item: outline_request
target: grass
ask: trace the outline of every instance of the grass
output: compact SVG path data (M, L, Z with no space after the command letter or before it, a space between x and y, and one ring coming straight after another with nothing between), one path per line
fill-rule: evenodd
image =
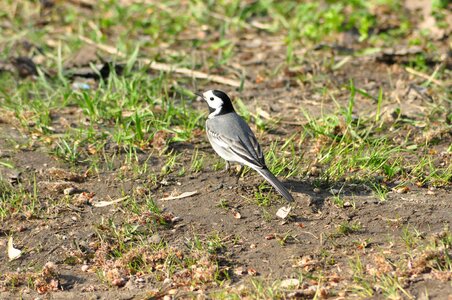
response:
M171 1L124 4L120 1L99 1L93 9L56 1L51 9L38 2L5 2L0 17L2 25L0 41L0 126L14 127L21 136L9 143L0 129L0 148L11 150L11 154L0 153L0 173L18 168L29 176L12 186L6 177L0 179L0 220L14 232L23 223L37 229L36 222L57 220L75 211L79 220L89 208L97 216L86 244L77 238L61 261L72 266L86 265L110 288L121 287L132 276L147 278L155 286L170 282L174 288L203 291L218 299L262 299L295 297L316 298L341 295L360 297L412 298L407 277L425 274L445 279L452 270L450 230L445 230L437 236L425 236L415 227L397 222L394 230L396 253L367 242L367 224L355 221L333 222L333 246L321 243L326 213L322 214L322 200L328 199L344 213L360 213L363 203L354 195L353 186L382 205L392 205L398 187L407 187L406 191L425 188L449 188L452 178L450 132L449 70L437 60L444 45L418 30L416 20L405 9L402 2L393 0L353 1L231 1ZM140 61L144 57L162 63L241 80L242 86L229 90L235 97L235 108L253 128L265 151L267 165L272 172L311 197L320 216L305 215L283 224L283 230L273 235L279 251L314 242L300 238L299 230L318 236L323 257L316 251L308 262L320 257L318 263L306 265L288 276L299 281L294 287L284 286L284 278L266 280L259 276L240 277L233 271L251 243L259 251L274 242L259 236L243 242L238 231L231 237L222 232L206 232L194 226L179 227L178 221L185 218L171 213L173 205L190 203L192 198L173 201L188 201L162 204L157 195L173 192L180 185L201 190L201 198L211 188L209 179L224 167L224 162L205 148L204 123L207 112L195 102L193 92L212 86L224 89L223 85L150 69ZM226 189L207 194L226 216L239 204L245 226L255 221L249 207L258 206L263 220L255 227L274 226L275 191L248 167L236 187L255 187L236 191L250 200L237 204ZM89 181L91 189L100 189L79 207L78 195L43 194L39 184L47 179L43 162L16 155L38 151L51 155L51 164L60 164ZM35 272L0 274L0 289L6 286L13 290L25 286L38 291L52 291L60 275L51 268L37 268ZM107 75L91 64L90 79L72 76L79 71L74 54L85 46L79 36L88 38L101 45L115 47L126 56L107 55L99 48L96 54L110 71ZM403 45L418 45L425 51L394 62L393 68L384 62L372 61L384 49L405 49ZM37 76L24 78L3 69L14 56L30 57L37 65ZM443 1L433 1L433 15L439 27L446 28L447 3ZM117 196L124 201L100 210L90 203ZM312 219L319 221L315 229L302 227ZM325 199L323 192L338 188L340 192ZM405 71L407 67L426 75L419 78ZM359 233L360 241L338 245L340 241L354 239ZM415 114L409 110L405 103L417 104ZM403 84L411 86L412 91L402 95ZM342 209L349 201L354 210ZM335 277L336 267L343 276ZM370 65L361 67L364 58ZM7 266L16 267L14 260Z
M373 261L364 267L362 259L358 256L349 262L354 273L353 278L356 285L353 288L356 293L362 297L370 297L379 292L387 298L395 298L405 297L410 299L415 297L406 289L408 276L419 275L430 270L434 270L440 274L445 274L451 271L450 235L450 231L447 227L439 234L431 236L424 240L419 238L419 232L415 229L411 229L407 227L403 231L402 238L405 242L408 248L409 252L397 260L388 258L383 254L379 254L373 257Z
M14 217L24 217L28 219L35 217L40 213L41 207L38 197L38 192L36 182L32 183L32 190L30 191L23 187L15 188L0 178L0 220L6 220L10 219Z
M382 123L377 114L375 118L353 117L356 93L355 85L351 82L349 99L347 107L339 106L337 114L324 116L319 119L314 119L306 113L308 121L304 128L311 138L315 138L318 142L317 164L323 167L321 179L327 181L337 181L345 178L346 181L368 181L380 199L385 200L384 187L375 180L379 175L385 182L392 181L396 178L401 178L406 181L426 183L434 185L440 185L447 184L451 177L451 170L449 165L439 166L428 153L431 146L429 143L415 145L408 135L402 143L394 143L393 139L402 128L398 121L391 124ZM411 157L420 152L425 153L418 161L413 163ZM377 104L377 113L381 111L381 89ZM364 91L360 89L360 93L370 96ZM388 131L393 132L394 136L388 135ZM424 170L419 174L418 169Z
M54 153L74 165L86 159L92 164L112 159L93 155L86 155L86 147L91 143L98 147L113 140L120 147L136 147L145 150L158 134L164 133L163 147L171 142L190 141L195 130L202 128L201 115L188 106L185 89L178 84L170 84L167 76L163 74L151 78L142 70L133 67L139 53L156 44L144 43L138 47L118 44L130 55L123 75L111 74L107 80L100 80L98 88L74 92L65 80L61 65L69 49L58 47L54 59L60 79L53 83L43 76L36 82L24 81L17 83L7 74L2 75L5 108L13 110L23 125L31 129L32 133L42 140L52 135L51 111L76 105L82 109L82 117L86 117L88 121L85 126L64 129L66 137L54 142ZM388 125L381 122L380 114L384 97L382 88L376 98L351 83L348 106L338 108L340 114L328 115L318 118L306 115L309 121L304 128L313 139L324 140L316 160L322 167L321 179L327 182L345 179L349 181L362 180L373 181L372 175L382 176L389 181L401 177L426 184L441 185L450 181L452 169L437 167L433 158L425 154L416 165L406 167L406 155L428 150L430 145L399 146L391 142L391 137L377 133L399 128L399 124ZM377 22L368 9L378 4L359 1L353 3L353 13L344 19L345 2L340 1L327 7L318 4L308 3L296 6L293 1L287 1L283 4L271 1L242 7L234 1L210 8L208 4L189 4L189 11L199 10L201 5L230 17L226 23L222 23L214 17L209 25L224 28L220 32L243 30L246 18L256 14L263 17L272 15L272 32L287 31L289 49L300 40L318 41L328 35L345 29L356 28L360 34L360 40L366 40L370 29ZM194 13L194 21L181 14L168 14L174 4L135 4L127 8L114 4L103 3L101 8L115 12L106 21L101 14L95 16L98 25L97 32L108 31L113 25L139 19L142 11L151 10L157 12L151 18L171 18L157 26L162 26L171 20L171 26L162 31L152 22L140 23L132 22L138 33L150 34L156 41L181 33L193 22L204 24L205 19L198 13ZM303 164L303 153L289 140L282 145L272 144L267 152L267 160L272 172L289 177L300 175L306 172L298 167ZM375 119L353 116L356 93L377 99ZM260 130L265 130L270 126L257 115L252 115L239 100L236 107L249 122L252 118ZM65 21L69 24L79 18L82 25L86 21L80 13L68 4L62 8L68 12ZM15 26L22 27L27 16L34 8L30 5L24 5L23 18L17 18ZM202 169L202 159L195 157L189 170L196 173ZM169 173L175 161L175 156L170 156L162 171L163 175ZM383 189L372 183L379 199L384 199ZM229 54L222 53L217 63L227 63ZM224 38L216 43L222 49L229 44ZM292 153L284 156L277 155L274 148ZM401 9L397 3L386 3L395 9ZM35 101L36 96L46 98L47 102ZM313 21L322 20L321 27ZM11 85L16 92L10 94ZM232 49L227 46L227 53ZM303 31L295 30L302 27ZM172 89L175 93L170 95Z
M343 235L347 235L358 232L361 230L362 230L362 226L360 223L354 222L350 223L348 222L344 222L338 225L336 235L338 236Z

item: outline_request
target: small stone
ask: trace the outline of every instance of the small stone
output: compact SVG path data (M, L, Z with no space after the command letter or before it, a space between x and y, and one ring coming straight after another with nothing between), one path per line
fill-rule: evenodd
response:
M316 193L320 193L321 192L320 188L317 188L317 187L312 190Z
M145 281L145 279L141 277L137 277L135 281L138 283L144 283Z
M117 278L113 279L111 283L113 283L111 284L118 287L122 287L126 284L126 280L123 278Z
M240 266L240 267L235 268L234 271L235 274L240 276L244 274L245 272L244 268Z
M337 189L330 189L330 193L333 195L338 195L340 191Z
M70 187L63 190L64 195L72 195L77 193L80 191L76 188L74 187Z
M89 266L85 264L86 265L82 265L81 269L83 272L87 272L89 268Z
M172 218L171 221L173 223L179 222L183 219L180 217L176 216Z

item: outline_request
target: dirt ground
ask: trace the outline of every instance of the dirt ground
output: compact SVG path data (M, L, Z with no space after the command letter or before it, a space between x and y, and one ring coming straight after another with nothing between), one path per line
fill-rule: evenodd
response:
M308 174L284 180L295 198L295 205L286 221L276 217L276 211L286 203L273 192L270 206L258 206L253 197L262 179L257 173L249 172L237 182L236 177L214 170L215 156L202 130L189 142L177 142L169 146L181 155L181 167L189 169L195 147L206 157L206 167L201 172L176 175L178 170L166 175L159 174L166 161L148 149L137 153L139 164L148 164L149 172L159 175L154 183L147 175L135 176L123 163L121 150L112 170L91 174L88 165L80 164L75 168L51 153L46 145L34 139L11 114L4 111L0 119L0 158L13 163L14 169L0 165L1 178L37 196L38 213L14 213L0 224L0 272L3 281L11 282L12 274L39 273L49 261L58 281L58 291L42 292L28 284L0 286L0 299L165 299L165 294L177 298L214 297L216 290L230 290L239 294L243 284L257 278L267 283L303 275L308 285L294 290L288 289L282 298L363 298L382 299L390 296L378 289L372 297L354 292L360 268L378 277L391 273L401 278L400 297L410 299L452 299L451 270L441 272L418 266L426 254L422 245L434 242L452 223L452 188L450 184L438 186L409 184L405 190L389 189L398 183L388 183L389 191L382 202L365 181L339 181L320 186L316 175ZM326 47L315 50L298 49L305 59L301 66L271 75L268 71L277 69L285 60L284 42L279 38L261 34L256 30L236 41L236 54L229 64L246 74L248 84L242 92L226 87L233 97L240 97L252 112L256 107L280 121L277 127L258 136L264 149L268 149L272 141L288 138L294 134L302 135L306 123L305 112L314 117L336 112L336 104L329 95L333 95L339 105L347 106L349 91L343 88L353 78L355 86L375 96L381 87L389 100L382 107L383 118L390 119L394 109L402 104L404 115L412 120L424 120L428 105L425 99L409 88L426 80L406 71L404 61L409 55L379 54L354 57L336 70L325 67L323 61L341 62L353 48L345 50ZM110 222L119 227L125 224L147 224L153 215L132 216L126 209L132 205L145 206L148 195L154 199L167 221L165 225L154 227L141 227L149 243L165 242L167 247L182 249L196 236L203 240L218 236L222 245L214 254L219 269L227 271L229 279L227 288L211 281L203 288L181 289L165 281L146 275L129 274L125 283L115 284L104 279L92 265L97 258L91 257L105 237L102 233ZM51 114L55 134L63 132L64 122L77 124L85 119L80 108L72 107ZM432 148L446 163L450 163L452 134L448 128ZM357 94L353 115L358 116L372 116L375 112L375 101ZM309 138L299 154L307 170L315 159ZM23 252L21 258L9 261L7 253L8 238L14 234L14 246ZM451 56L447 38L436 42L439 52ZM195 195L181 199L158 200L169 196L196 191ZM341 208L332 201L338 189L345 204ZM97 208L93 203L122 199L116 204ZM310 285L321 285L325 292L307 291ZM194 110L205 111L204 103L193 102ZM202 82L196 88L200 90L213 87L211 83ZM358 224L355 229L340 229L342 224ZM63 194L70 187L79 191L73 196ZM404 264L409 271L397 273L399 264ZM422 134L422 129L412 128L411 134ZM432 57L431 65L440 64L440 59ZM135 203L128 202L131 194L137 199ZM344 34L343 41L355 38ZM450 56L445 63L450 67ZM118 151L111 147L107 152Z
M157 200L175 191L183 192L198 191L197 195L188 198L156 202L166 211L181 218L174 226L159 232L160 237L175 247L183 247L185 241L194 235L207 235L218 231L229 246L221 255L227 264L233 268L254 269L260 277L271 279L289 278L298 271L301 259L308 257L322 267L325 272L335 274L347 273L350 256L361 256L364 262L380 251L387 253L396 261L403 250L402 230L408 225L420 231L426 237L442 231L452 220L451 187L441 187L434 190L412 186L407 193L389 192L387 200L381 203L365 184L346 184L342 191L346 199L352 199L356 206L343 209L332 204L330 200L332 195L329 189L315 188L311 178L292 179L286 182L292 191L296 200L296 208L290 221L282 221L274 215L282 201L275 196L278 203L267 208L261 208L247 200L261 179L257 174L249 173L236 184L236 178L208 169L198 174L165 178L166 183L150 191ZM27 189L32 189L35 179L41 206L50 206L45 218L28 218L20 215L1 223L1 260L7 263L6 249L8 232L15 232L15 242L22 249L33 249L20 259L1 265L1 272L32 269L50 260L58 265L60 283L63 291L46 296L55 299L87 298L92 299L128 299L146 297L146 288L131 284L118 290L100 282L97 274L81 271L81 264L70 265L64 264L69 252L96 239L93 228L102 219L111 219L119 225L124 219L121 207L94 207L89 205L75 206L71 203L58 207L53 207L46 202L63 197L61 190L54 192L50 187L52 182L62 182L45 171L54 167L69 171L70 167L46 153L39 145L32 150L11 149L12 141L21 144L29 138L8 123L1 125L0 153L13 161ZM148 188L145 180L117 180L114 172L85 178L80 182L67 181L67 187L74 186L81 190L94 193L96 200L116 199L141 187ZM254 92L261 91L268 100L260 106L267 110L279 105L274 99L291 99L290 104L280 109L286 114L288 109L302 105L313 110L309 102L309 91L288 88L272 89L271 95L258 87L246 92L252 104ZM412 280L407 291L420 298L427 289L430 299L445 299L452 294L452 287L450 283L432 279L430 273ZM359 231L342 236L334 237L338 225L344 222L363 224ZM188 165L190 161L192 145L178 145ZM301 129L297 126L283 125L276 134L281 135ZM213 154L204 137L200 135L198 143L206 153ZM32 298L39 295L31 289L19 290L23 298ZM357 246L357 241L372 240L363 250ZM229 205L227 209L218 206L218 199L226 199ZM325 262L324 253L336 262L331 268ZM0 294L3 299L11 298L16 292L7 291ZM161 162L157 159L149 163L152 168L159 169ZM233 275L232 282L238 282L249 275ZM366 83L379 80L362 75ZM356 103L365 111L368 103ZM291 237L282 245L282 240L289 232ZM237 220L233 211L240 212L241 218ZM8 177L8 169L2 169L3 176ZM447 147L449 140L437 146ZM346 72L356 70L352 65ZM346 285L347 279L339 283ZM359 68L361 74L367 71ZM377 74L368 70L367 74ZM142 159L147 157L143 152Z

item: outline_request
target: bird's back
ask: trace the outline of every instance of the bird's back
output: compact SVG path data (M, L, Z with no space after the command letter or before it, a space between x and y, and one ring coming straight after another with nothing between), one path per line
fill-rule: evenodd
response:
M265 162L262 150L254 134L247 123L236 112L226 114L217 116L215 118L207 119L206 124L206 129L217 134L221 133L221 137L222 136L227 139L243 145L251 157L253 157L258 166L265 167Z

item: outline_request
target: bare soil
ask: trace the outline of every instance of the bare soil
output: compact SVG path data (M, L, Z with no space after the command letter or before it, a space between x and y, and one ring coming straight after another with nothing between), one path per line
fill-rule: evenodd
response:
M166 175L153 185L147 178L128 177L119 162L114 171L84 176L87 166L81 165L74 169L51 154L46 146L31 142L32 138L6 115L0 118L0 156L14 163L14 171L0 165L0 173L5 179L18 177L22 185L30 191L37 189L40 215L31 217L21 213L0 223L0 275L20 271L39 272L49 260L57 265L60 291L40 295L36 290L22 286L0 291L0 299L43 297L47 299L151 299L153 289L170 290L163 282L135 283L132 276L123 288L104 283L96 273L82 271L83 262L68 263L68 256L99 241L97 232L102 221L111 220L119 227L130 220L122 204L100 207L92 206L93 202L117 199L141 190L157 199L176 193L198 191L196 195L181 199L156 201L164 212L178 218L168 226L158 228L158 238L177 248L184 248L187 241L195 236L206 237L217 232L226 246L217 253L220 265L229 268L232 286L238 286L250 278L258 277L270 280L290 278L302 271L322 271L325 277L335 283L333 296L353 285L351 261L359 257L363 265L378 268L378 257L382 253L392 261L407 260L406 243L402 238L404 229L410 226L417 229L422 240L428 241L452 223L452 189L450 185L436 188L412 185L403 193L389 191L386 201L380 201L364 183L337 183L348 206L340 208L332 203L334 182L328 187L316 186L314 177L294 178L285 182L293 193L296 205L287 221L275 217L276 210L286 203L274 193L271 206L261 208L252 200L257 186L263 180L251 171L237 182L235 177L212 169L211 164L200 173L187 172L184 176ZM312 50L299 55L306 55L305 63L296 70L288 69L275 75L270 72L285 62L285 50L282 40L254 34L237 41L237 54L230 63L246 73L249 84L242 93L230 90L232 96L239 96L250 109L256 107L281 120L276 130L258 137L265 150L275 138L287 137L303 130L303 110L315 117L336 110L335 103L322 93L331 94L341 105L348 102L349 91L343 88L353 78L355 85L376 96L381 87L392 102L384 105L387 119L402 100L405 114L415 120L427 105L426 100L408 88L424 80L406 72L402 63L389 61L376 56L355 57L336 71L319 66L318 60L332 60L336 63L345 57L342 53L330 49ZM444 280L426 270L404 281L404 288L420 300L428 290L429 299L452 299L451 278ZM210 163L216 157L201 132L191 143L178 143L170 146L182 154L183 163L188 170L195 145L205 154ZM63 119L76 124L83 119L80 110L54 112L52 125L57 133ZM376 102L357 94L354 115L373 115ZM90 195L89 201L80 203L65 199L63 189L74 187ZM24 252L20 259L9 261L7 255L8 236L14 232L14 244ZM434 146L438 155L446 151L452 140L449 132ZM157 174L165 162L157 155L146 162ZM48 172L53 168L58 168L79 175L72 178L60 178ZM360 225L359 230L338 235L338 227L344 223ZM195 297L197 291L185 292L176 295L182 298ZM143 152L138 155L144 164L149 153ZM195 109L206 110L202 103L193 103ZM207 292L215 291L219 287L207 286ZM439 41L439 47L447 48L446 41ZM227 202L227 207L219 206L220 199ZM306 145L306 156L314 145ZM377 292L376 300L385 297ZM202 88L214 88L206 83Z

